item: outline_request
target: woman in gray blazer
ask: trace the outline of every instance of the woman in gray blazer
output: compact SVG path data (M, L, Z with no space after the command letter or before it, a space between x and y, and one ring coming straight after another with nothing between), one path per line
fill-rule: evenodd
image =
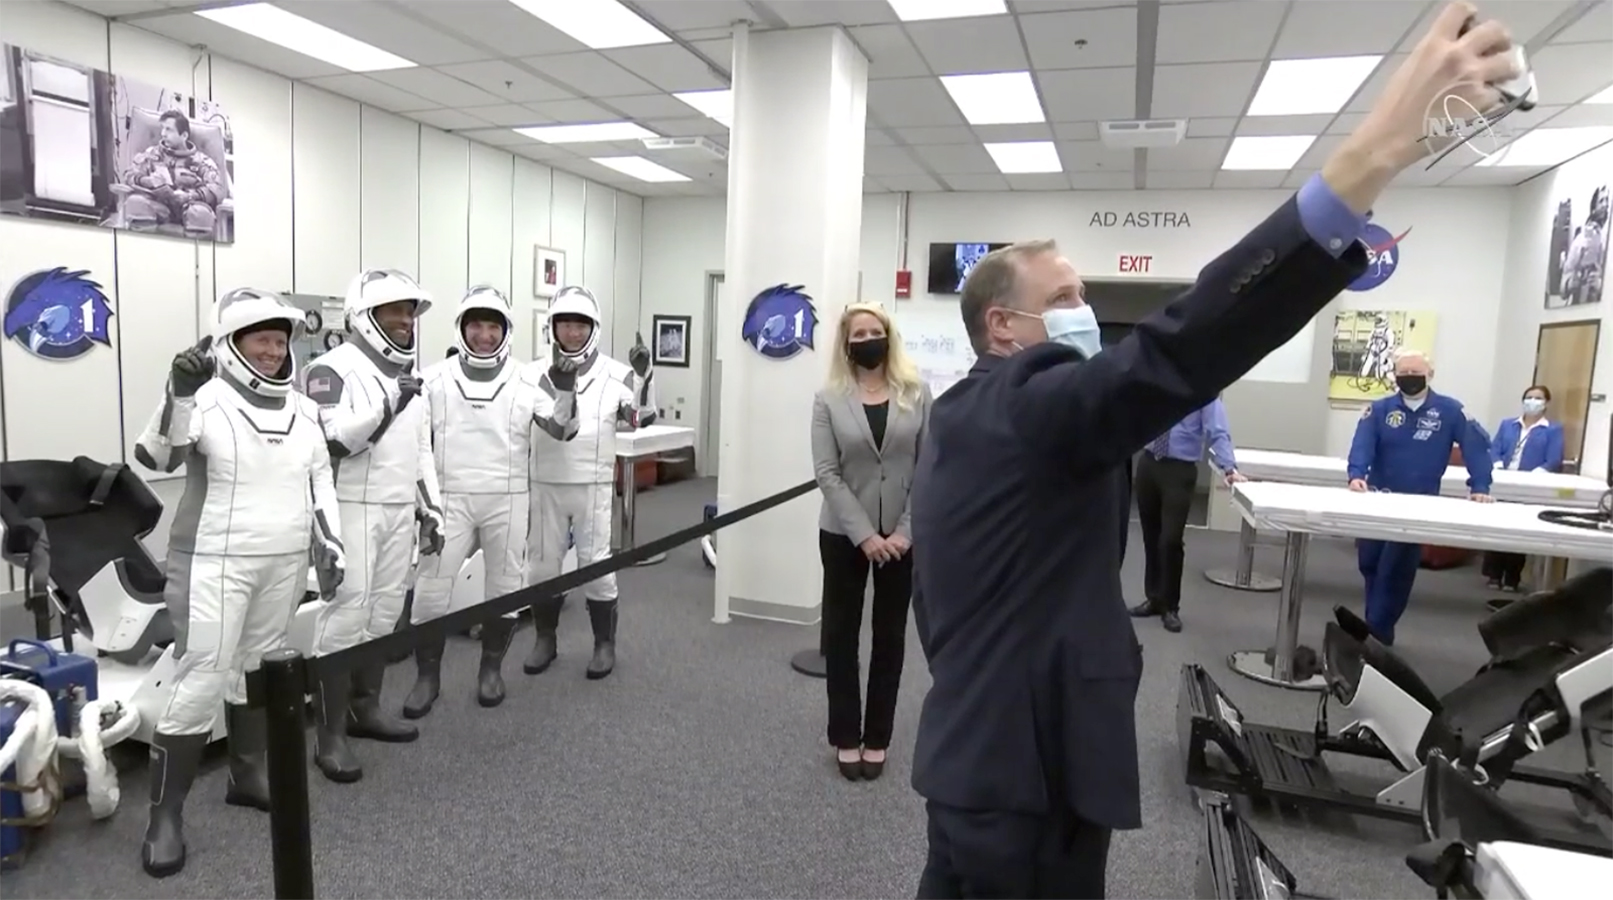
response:
M848 780L875 779L882 773L891 736L903 663L912 580L909 494L918 451L928 420L932 396L907 355L889 315L878 305L853 304L841 315L828 385L816 395L811 436L816 479L824 496L820 518L820 552L823 568L823 640L826 657L829 743L836 748L839 770ZM874 587L869 683L864 714L859 685L859 642L865 595L871 567Z

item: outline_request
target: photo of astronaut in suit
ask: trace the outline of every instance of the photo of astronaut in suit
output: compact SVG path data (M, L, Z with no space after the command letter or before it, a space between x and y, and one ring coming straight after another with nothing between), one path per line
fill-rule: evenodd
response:
M1577 224L1573 221L1576 203L1571 195L1560 201L1551 231L1545 289L1545 307L1551 309L1593 304L1601 302L1608 257L1609 190L1606 184L1592 190L1582 221Z

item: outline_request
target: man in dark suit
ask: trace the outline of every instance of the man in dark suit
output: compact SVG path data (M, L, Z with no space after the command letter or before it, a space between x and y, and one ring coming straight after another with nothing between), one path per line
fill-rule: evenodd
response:
M912 491L916 626L934 679L920 718L912 785L927 800L929 851L919 897L1102 898L1111 830L1141 827L1134 706L1143 660L1121 592L1118 562L1126 515L1125 464L1146 443L1210 400L1295 334L1367 267L1367 250L1357 242L1371 206L1396 173L1428 156L1426 113L1451 92L1484 111L1501 104L1493 85L1515 77L1509 38L1498 22L1461 30L1475 12L1459 2L1444 10L1392 79L1371 113L1315 178L1226 253L1207 264L1193 287L1104 353L1079 275L1051 242L1018 244L989 255L970 273L960 311L980 359L968 376L936 400Z

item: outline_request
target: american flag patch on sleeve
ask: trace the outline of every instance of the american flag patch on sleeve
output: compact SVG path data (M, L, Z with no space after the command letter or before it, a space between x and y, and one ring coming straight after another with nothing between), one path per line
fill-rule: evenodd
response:
M328 377L321 377L309 380L307 388L309 392L322 392L329 391L332 386Z

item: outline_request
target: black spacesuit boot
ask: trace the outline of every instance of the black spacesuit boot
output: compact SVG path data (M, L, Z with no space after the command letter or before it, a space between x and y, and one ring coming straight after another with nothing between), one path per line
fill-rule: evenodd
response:
M351 687L350 674L342 673L328 678L315 687L318 716L315 732L315 764L328 779L340 783L357 782L362 776L362 769L349 744L347 732Z
M614 649L617 623L617 600L603 601L587 600L587 606L595 641L594 653L586 669L586 677L591 680L603 679L612 673L615 662L615 653Z
M176 874L184 868L186 853L182 818L184 802L191 788L209 738L209 734L171 735L160 733L154 735L151 745L150 808L148 823L142 846L142 865L151 877L161 878Z
M394 633L407 630L412 627L411 621L412 607L414 600L414 592L412 589L407 592L403 609L393 629ZM410 654L406 649L400 649L388 655L388 664L399 663L407 659Z
M351 700L347 730L349 736L391 743L403 743L415 741L420 736L416 727L390 715L383 710L380 702L385 670L384 665L365 665L353 671Z
M480 629L481 657L478 679L478 701L482 707L496 707L505 700L505 684L502 677L501 666L512 641L516 620L502 617L482 624Z
M404 716L409 719L418 719L428 715L438 697L440 689L440 668L445 646L444 639L439 638L425 642L417 647L414 653L417 671L417 681L405 701L402 710Z
M266 811L270 810L269 789L266 764L266 712L261 709L251 709L244 705L226 704L229 776L226 797L226 804L248 807Z
M541 674L553 663L557 656L557 631L560 612L565 599L562 594L538 602L531 607L535 626L535 638L533 648L523 664L523 670L528 674Z

